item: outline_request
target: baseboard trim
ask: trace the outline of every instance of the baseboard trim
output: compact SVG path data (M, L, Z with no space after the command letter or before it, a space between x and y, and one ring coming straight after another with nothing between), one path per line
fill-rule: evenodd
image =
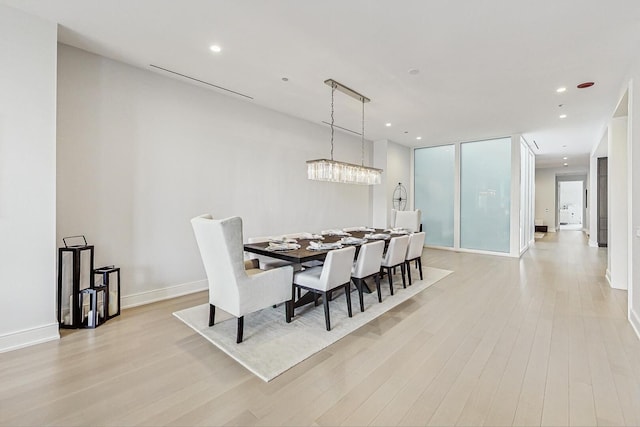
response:
M640 340L640 317L637 315L633 309L629 310L629 320L639 340Z
M58 322L7 334L0 336L0 353L11 351L30 346L50 341L57 340L60 338L59 331L59 327Z
M588 246L591 247L599 247L597 241L595 241L589 240L588 242Z
M173 298L197 292L203 291L208 289L208 280L201 280L172 286L128 295L123 295L121 299L122 308L125 309Z
M605 277L607 281L611 288L612 286L613 288L611 281L611 277L610 270L607 268L605 272Z
M510 253L506 253L486 251L480 250L461 248L455 248L438 246L430 245L424 245L424 248L450 251L462 253L472 253L476 254L497 256L518 258L520 255L513 255Z

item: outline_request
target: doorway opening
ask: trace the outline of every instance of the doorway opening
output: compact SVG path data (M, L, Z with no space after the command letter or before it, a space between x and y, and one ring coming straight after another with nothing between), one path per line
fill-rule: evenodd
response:
M558 221L560 230L583 230L584 215L583 214L584 199L583 188L583 181L560 181L558 184Z

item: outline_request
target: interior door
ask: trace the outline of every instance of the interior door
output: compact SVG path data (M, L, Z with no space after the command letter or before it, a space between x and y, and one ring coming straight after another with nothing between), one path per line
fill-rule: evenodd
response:
M607 186L608 180L608 157L598 158L598 168L597 183L598 191L597 195L598 200L597 205L598 230L597 237L599 247L607 247L608 241L608 190Z

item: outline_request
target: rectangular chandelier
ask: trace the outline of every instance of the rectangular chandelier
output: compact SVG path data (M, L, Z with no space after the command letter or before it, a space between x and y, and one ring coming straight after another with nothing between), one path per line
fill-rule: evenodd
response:
M382 169L379 169L348 163L325 159L307 160L307 167L308 179L322 181L357 184L364 185L373 185L381 183L381 179Z
M322 181L366 185L373 185L381 183L381 177L383 170L375 168L364 166L365 141L364 134L364 105L371 101L367 97L344 85L332 79L327 79L324 83L330 86L332 90L331 95L331 122L329 123L331 128L331 159L320 159L307 161L307 169L308 179ZM346 94L362 103L362 127L361 140L362 164L360 165L333 160L334 142L334 99L334 94L336 90Z

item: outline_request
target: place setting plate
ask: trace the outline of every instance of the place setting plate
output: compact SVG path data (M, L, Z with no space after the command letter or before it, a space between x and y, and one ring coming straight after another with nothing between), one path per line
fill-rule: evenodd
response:
M270 242L268 247L266 249L270 251L288 251L300 249L300 245L296 243L283 242L283 243Z

